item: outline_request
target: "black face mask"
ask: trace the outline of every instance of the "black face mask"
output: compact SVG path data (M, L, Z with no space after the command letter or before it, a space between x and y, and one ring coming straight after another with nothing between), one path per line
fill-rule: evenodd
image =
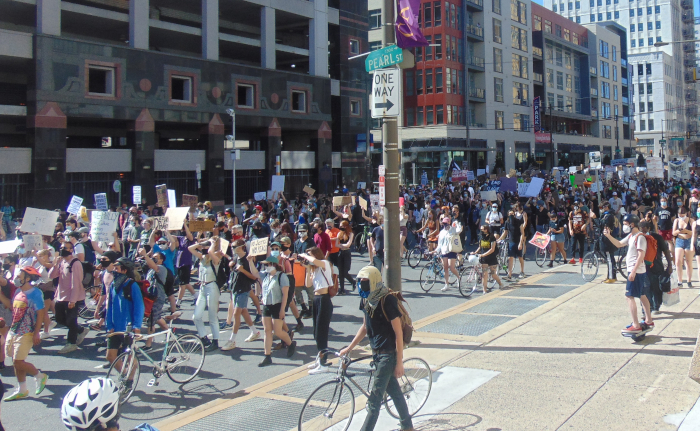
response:
M364 292L369 292L371 288L370 289L370 284L369 280L361 280L359 284L360 285L360 289Z
M71 256L73 254L72 251L67 250L65 249L61 249L60 252L60 256L65 257Z
M4 263L2 266L3 270L7 271L11 268L11 264Z
M280 247L282 251L286 251L290 249L288 248L290 247L282 245L281 247Z

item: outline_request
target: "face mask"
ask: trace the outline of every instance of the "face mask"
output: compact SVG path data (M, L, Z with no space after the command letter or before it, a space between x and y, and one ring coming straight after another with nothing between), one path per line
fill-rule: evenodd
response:
M61 249L60 254L60 256L65 257L71 256L72 255L72 251L69 251L65 249Z
M278 250L272 250L271 252L271 256L278 257L280 253L280 251Z
M273 276L276 274L277 270L274 266L270 266L266 268L266 269L268 273L269 274Z
M284 245L282 245L281 248L282 251L286 251L289 250L289 247Z
M11 265L12 264L8 264L6 263L2 265L3 270L8 271L10 269Z
M661 207L666 208L668 205L669 204L665 201L662 201L661 203Z
M25 253L25 249L22 247L23 248L18 248L17 251L18 254L23 255Z
M682 206L682 201L677 201L677 204L678 206Z
M443 228L443 229L447 229L451 226L448 224L444 223L442 224Z
M623 225L623 232L626 233L630 233L631 231L631 227L628 225Z
M497 211L498 207L496 206L492 206L492 210L495 211Z
M578 206L574 206L574 210L576 211L580 209L579 208Z
M19 287L23 285L25 283L21 280L20 276L16 276L13 281L15 285Z
M300 232L299 235L302 238L306 238L308 234L307 232Z

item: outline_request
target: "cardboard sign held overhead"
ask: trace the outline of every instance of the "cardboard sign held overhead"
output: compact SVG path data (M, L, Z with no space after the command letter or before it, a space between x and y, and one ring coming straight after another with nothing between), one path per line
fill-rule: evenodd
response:
M484 191L480 192L482 200L495 201L497 200L497 192L494 190L490 190L488 191Z
M315 189L314 189L310 187L306 186L303 188L303 192L308 194L309 196L313 196L315 193Z
M219 248L225 255L227 251L230 244L230 242L225 239L221 237L220 238L220 248Z
M268 238L262 238L251 241L250 245L251 251L250 249L249 255L254 256L261 256L267 254L268 242Z
M254 200L257 201L261 201L265 200L267 195L266 192L258 192L254 193Z
M272 177L272 181L271 190L277 192L284 192L285 182L285 176L283 175L273 175Z
M215 222L211 220L207 220L201 221L197 220L189 221L189 230L192 232L201 232L212 231L215 225Z
M32 233L37 233L42 235L53 236L59 213L54 211L43 210L29 207L27 207L25 211L20 230L21 232Z
M156 230L167 230L169 222L167 217L161 217L152 217L152 220L153 224L152 228Z
M168 225L167 230L181 230L189 212L189 207L178 207L176 208L168 208L165 215L168 220Z
M364 198L360 197L359 198L359 202L360 206L363 210L367 210L367 202Z
M22 240L9 240L11 241L6 241L0 242L0 254L5 254L14 253L17 248L18 247L22 244Z
M133 186L132 189L132 193L133 195L132 199L132 203L135 205L141 205L142 197L142 190L141 186Z
M22 238L24 245L25 251L37 251L41 249L42 241L42 235L26 235Z
M113 239L113 234L116 230L119 217L119 213L115 212L95 211L91 213L91 225L90 236L93 241L99 241L108 242Z
M157 202L158 206L164 209L168 209L168 200L167 185L163 184L164 185L158 185L154 187L156 188Z
M586 175L582 174L575 174L574 186L575 185L580 186L584 186L583 185L586 179Z
M354 202L353 201L351 196L338 196L333 198L333 206L336 208L341 207L345 205L350 205Z
M107 211L108 210L108 206L107 197L106 193L97 193L99 194L94 194L95 205L96 209L103 211Z
M183 194L182 197L183 207L187 206L190 208L190 212L194 212L198 202L198 196L194 195Z
M66 212L70 214L77 215L78 215L83 201L83 198L74 195L71 199L69 206L67 208Z
M177 207L176 198L176 191L171 189L167 189L168 197L168 204L170 208L172 208Z

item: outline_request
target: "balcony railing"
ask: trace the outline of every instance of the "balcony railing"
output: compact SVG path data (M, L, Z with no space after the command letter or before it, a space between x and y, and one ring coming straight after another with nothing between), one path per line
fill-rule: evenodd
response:
M481 88L471 87L469 89L469 97L472 98L485 99L485 89Z
M596 110L591 110L591 117L594 118L598 118L598 111Z
M595 76L597 75L597 68L595 67L590 67L590 75Z
M627 60L623 59L620 60L621 62L622 67L627 67Z
M478 57L474 56L470 56L467 61L468 65L484 68L485 64L485 59L483 58Z
M466 3L478 6L482 8L483 8L483 0L467 0Z
M533 80L536 82L543 83L543 74L535 72L533 72Z
M483 39L483 29L481 26L471 25L467 25L466 27L466 31L467 33L477 37Z
M623 96L622 99L623 104L629 104L629 100L627 96Z
M628 85L628 79L626 77L622 77L621 79L622 85Z
M598 92L597 88L591 88L590 91L591 96L596 97L598 96Z
M539 47L534 47L533 45L533 55L536 56L543 57L543 52L541 48Z

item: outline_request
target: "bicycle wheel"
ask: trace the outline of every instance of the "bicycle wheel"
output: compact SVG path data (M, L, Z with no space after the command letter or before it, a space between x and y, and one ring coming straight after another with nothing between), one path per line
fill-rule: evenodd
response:
M347 383L336 381L328 381L321 385L311 393L304 404L299 417L298 427L298 431L320 431L332 428L334 430L344 431L348 429L353 418L355 406L355 398L353 392ZM347 419L345 424L338 423Z
M356 253L362 254L364 253L363 248L363 246L366 247L364 239L364 234L359 234L355 237L354 241L354 245Z
M614 258L617 270L624 279L627 280L628 275L626 267L626 256L628 248L627 246L618 249Z
M589 252L584 256L582 265L581 266L581 274L583 278L587 283L593 280L597 277L599 268L599 260L598 255L594 252Z
M412 417L425 405L431 390L432 384L432 372L427 362L418 358L410 358L403 361L404 369L404 376L399 379L399 384L408 408L409 415ZM398 419L399 415L393 402L389 396L385 394L385 404L387 412L393 417Z
M464 297L470 297L477 289L479 284L478 275L478 271L474 265L469 267L464 267L460 273L460 281L459 288L460 294Z
M185 383L191 381L199 372L202 368L205 356L204 346L200 338L192 334L188 334L180 337L168 347L166 362L168 362L166 371L170 379L177 383Z
M422 259L423 255L423 251L420 246L416 246L408 252L408 257L407 262L410 268L415 269L419 265Z
M420 286L425 292L429 292L433 287L438 277L438 271L434 262L430 262L421 270L420 281Z
M547 253L549 249L549 248L542 249L538 247L537 246L535 251L536 257L536 263L539 267L543 267L544 264L547 259Z
M124 404L132 395L138 383L140 375L140 364L136 357L136 354L131 351L127 351L119 355L112 364L108 370L106 377L112 380L117 386L119 393L119 405Z

